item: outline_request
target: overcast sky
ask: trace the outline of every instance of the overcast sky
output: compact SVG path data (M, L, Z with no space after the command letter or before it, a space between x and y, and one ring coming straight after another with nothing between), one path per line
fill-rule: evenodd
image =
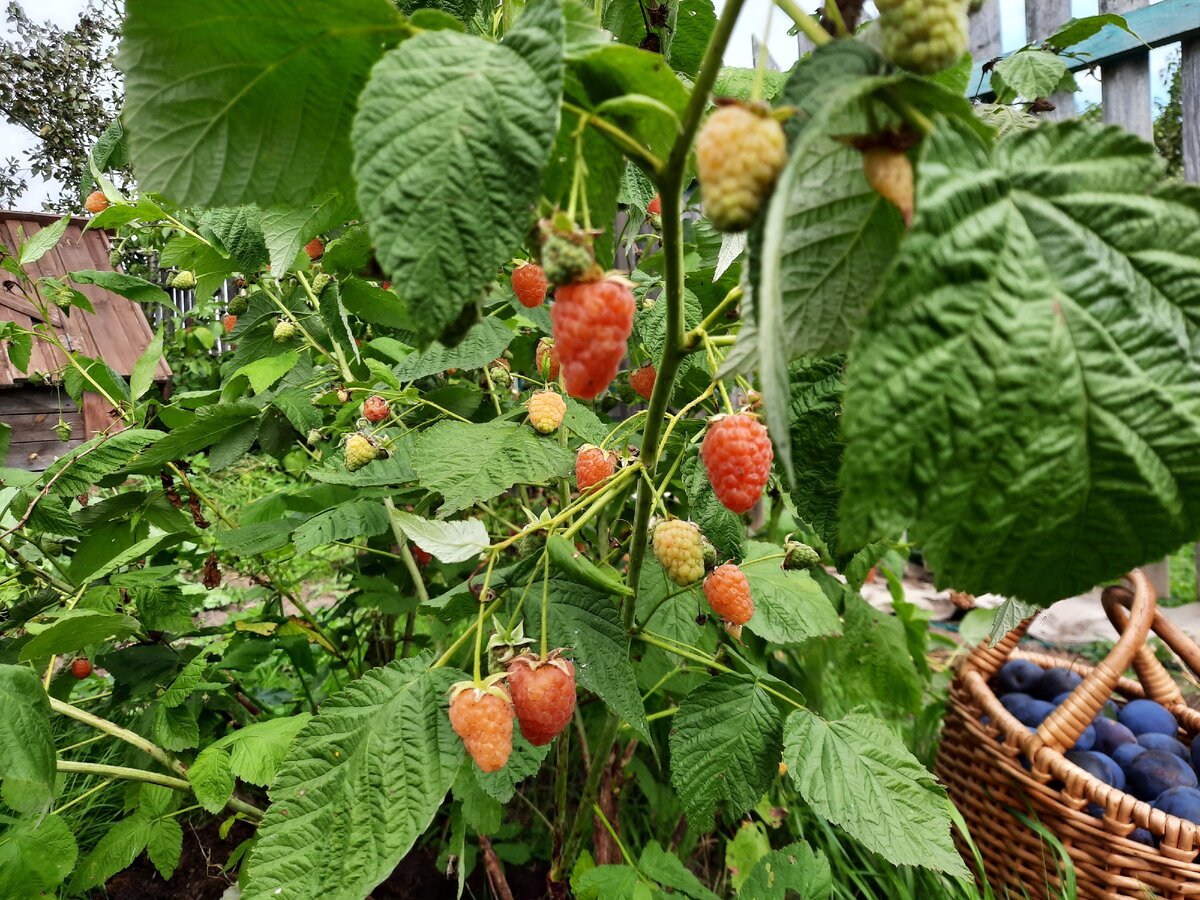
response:
M789 20L777 9L771 14L772 0L747 0L725 57L728 65L753 66L751 43L752 36L767 34L770 52L782 70L786 70L796 61L798 54L796 39L788 34ZM85 0L23 0L22 5L36 17L51 20L64 27L72 25L85 5ZM1025 0L1001 0L1002 50L1011 51L1026 43L1024 24ZM0 121L0 158L15 156L33 144L33 138L21 129ZM1163 94L1161 73L1172 48L1161 48L1151 54L1154 75L1152 82L1157 97ZM1099 102L1099 81L1084 74L1079 77L1083 104ZM36 183L27 192L24 205L30 209L39 209L48 192L45 185ZM1072 12L1077 17L1097 14L1098 0L1072 0ZM815 8L820 4L812 0L801 0L804 8ZM715 0L719 8L724 0Z

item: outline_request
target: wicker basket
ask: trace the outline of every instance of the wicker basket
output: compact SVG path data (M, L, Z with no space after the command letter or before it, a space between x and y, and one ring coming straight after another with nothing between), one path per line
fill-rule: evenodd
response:
M1010 657L1029 659L1044 667L1066 665L1063 660L1042 654L1013 652L1031 620L1022 623L994 647L978 647L962 661L952 685L936 770L962 815L984 863L984 876L999 897L1063 897L1060 856L1017 816L1037 821L1060 841L1073 860L1078 898L1200 898L1200 829L1108 785L1066 760L1064 755L1114 692L1124 698L1148 697L1166 706L1182 725L1180 739L1188 744L1200 730L1200 713L1187 707L1180 691L1145 642L1151 628L1194 671L1200 671L1200 649L1157 610L1152 588L1139 570L1126 579L1133 589L1110 587L1102 594L1105 609L1121 636L1107 657L1095 667L1077 663L1069 666L1083 676L1082 684L1032 733L1003 707L987 682ZM1137 827L1148 829L1160 843L1157 849L1126 838ZM975 857L961 835L955 835L967 865L975 867ZM1089 803L1104 809L1103 818L1087 813ZM1139 681L1120 677L1132 665Z

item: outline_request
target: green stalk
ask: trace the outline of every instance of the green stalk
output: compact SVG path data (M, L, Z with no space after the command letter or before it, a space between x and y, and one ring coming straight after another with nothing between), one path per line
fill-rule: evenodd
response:
M663 297L658 301L667 303L667 333L642 437L640 463L653 481L658 463L658 443L668 403L685 351L684 294L684 256L682 222L682 192L687 162L696 133L709 103L709 94L723 62L724 53L745 0L727 0L711 37L682 120L680 132L657 180L662 205L663 237L666 283ZM569 872L579 851L590 808L595 803L603 770L620 730L621 718L610 711L600 736L592 750L591 762L572 830L555 873ZM648 540L648 525L654 505L654 491L641 487L637 494L627 583L635 595L622 600L622 620L627 631L633 625L638 588Z

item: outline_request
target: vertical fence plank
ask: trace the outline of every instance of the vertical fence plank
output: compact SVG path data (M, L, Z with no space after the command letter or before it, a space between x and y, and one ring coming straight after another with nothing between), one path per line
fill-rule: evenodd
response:
M1026 42L1040 41L1050 36L1062 25L1071 18L1071 0L1028 0L1025 5L1026 15ZM1046 117L1059 120L1073 118L1076 113L1076 108L1074 94L1070 92L1057 92L1050 99L1055 105L1055 110L1045 114Z
M1200 39L1194 39L1181 44L1181 84L1183 126L1182 130L1184 166L1186 180L1193 183L1200 183Z
M985 0L978 10L970 16L969 46L972 57L978 62L989 60L1001 54L1001 26L998 0Z
M1125 60L1102 65L1102 101L1104 122L1121 125L1129 131L1150 141L1153 137L1151 100L1149 53L1137 54ZM1122 15L1132 10L1147 6L1149 0L1100 0L1100 13L1113 13Z

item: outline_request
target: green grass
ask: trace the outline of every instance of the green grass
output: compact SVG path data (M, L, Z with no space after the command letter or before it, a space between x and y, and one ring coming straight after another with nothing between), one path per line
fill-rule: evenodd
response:
M1169 574L1170 596L1160 599L1162 606L1173 607L1197 601L1195 544L1186 544L1169 556Z

